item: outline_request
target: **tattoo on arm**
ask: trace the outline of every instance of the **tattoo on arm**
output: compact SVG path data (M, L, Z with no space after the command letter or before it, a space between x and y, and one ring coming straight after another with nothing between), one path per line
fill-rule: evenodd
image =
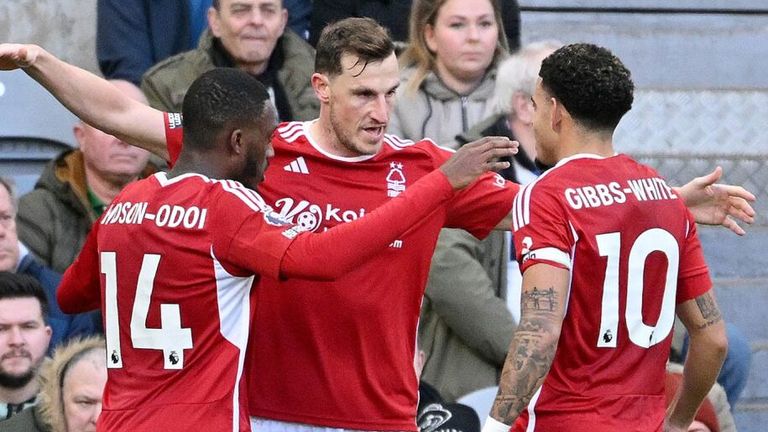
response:
M701 329L708 327L722 320L722 317L719 309L711 293L709 291L695 299L696 304L705 322L697 327Z
M521 321L513 338L509 353L506 359L500 380L500 390L492 410L492 416L510 425L524 409L540 386L552 363L556 351L557 343L552 343L551 334L559 332L562 321L562 313L559 309L563 301L553 288L543 289L535 288L524 292L522 304L523 314Z

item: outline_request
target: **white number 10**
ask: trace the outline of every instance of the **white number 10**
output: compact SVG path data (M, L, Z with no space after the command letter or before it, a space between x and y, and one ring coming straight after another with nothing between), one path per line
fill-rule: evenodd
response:
M184 350L193 348L191 328L181 328L181 317L179 304L160 304L161 328L147 328L146 324L156 274L161 256L156 254L145 254L137 282L134 302L131 315L130 334L133 348L163 350L164 369L182 369L184 365ZM117 302L117 257L115 252L101 252L100 257L101 271L105 276L105 329L108 360L108 368L123 368L119 326L119 310Z
M675 307L679 261L679 251L677 242L671 234L663 229L653 228L642 233L631 246L626 275L627 297L625 313L625 320L631 342L640 347L648 348L664 340L669 334L674 323ZM596 347L616 348L617 344L617 334L619 319L619 265L621 242L621 236L619 232L596 235L597 243L600 255L608 257L603 289L600 330ZM642 314L645 263L648 256L657 251L664 254L668 262L660 315L655 326L646 325L643 321Z

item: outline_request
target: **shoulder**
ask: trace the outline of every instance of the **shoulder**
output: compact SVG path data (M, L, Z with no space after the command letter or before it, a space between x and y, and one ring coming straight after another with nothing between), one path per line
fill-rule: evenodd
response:
M272 213L272 209L259 193L234 180L212 180L212 188L214 193L219 193L221 197L225 197L246 207L254 212L261 212L267 214Z
M38 414L34 411L38 409L34 407L29 407L7 420L0 421L0 430L11 432L44 432L48 429L43 429L42 425L38 424L37 418Z
M286 58L301 56L307 62L312 63L313 59L314 59L315 49L301 37L291 30L286 28L283 34L280 38L282 44L282 48Z
M416 154L420 154L426 157L438 157L441 159L448 159L455 151L448 148L440 146L430 139L426 138L418 141L402 138L396 135L390 134L385 134L382 150L396 152L403 152Z
M278 147L297 144L297 141L303 142L306 138L306 134L307 122L301 121L291 121L280 123L273 133L271 141L272 141L273 146Z
M211 68L213 65L207 53L198 48L175 55L163 60L152 67L143 75L142 81L153 82L169 77L188 76L192 76L196 77L203 72L205 68Z

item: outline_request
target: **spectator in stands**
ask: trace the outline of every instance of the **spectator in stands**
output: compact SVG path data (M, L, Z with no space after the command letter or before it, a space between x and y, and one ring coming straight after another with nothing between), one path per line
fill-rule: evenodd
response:
M388 132L406 139L417 140L430 137L438 144L457 148L455 137L492 113L491 100L498 64L507 54L507 44L501 24L501 13L496 0L414 0L410 19L410 33L409 44L401 59L404 69L401 73L401 84L389 126Z
M172 0L157 2L150 2L142 0L97 0L97 33L96 37L97 55L100 70L106 78L126 80L138 86L144 73L155 64L171 56L195 48L201 35L207 27L207 14L213 0ZM309 26L309 17L311 13L311 0L284 0L283 5L289 11L288 26L298 34L307 35Z
M0 272L11 272L30 276L37 280L45 291L48 300L49 306L45 319L53 331L48 352L52 353L53 349L65 340L76 336L93 334L101 331L101 317L97 312L74 315L68 315L63 313L56 302L56 291L62 275L39 263L18 239L15 220L16 214L16 203L11 182L0 176Z
M48 301L44 290L36 280L29 276L6 272L0 272L0 419L7 419L28 406L35 404L40 387L36 379L50 341L52 330L44 320L48 307Z
M291 31L285 31L288 12L281 6L281 0L214 0L208 14L209 33L203 36L197 49L174 56L152 67L144 76L141 86L151 106L167 111L180 112L183 99L192 82L203 73L216 67L235 67L245 71L258 78L270 92L270 97L277 108L280 121L314 119L319 111L319 103L309 82L314 69L314 49L300 37Z
M51 362L44 367L40 377L41 389L38 403L26 409L11 419L0 423L0 429L9 432L92 432L96 430L96 422L101 411L102 395L107 378L105 342L103 338L92 337L84 340L74 340L56 350Z
M399 42L407 42L409 37L408 21L403 18L409 16L413 0L313 0L314 8L312 12L309 34L310 43L315 46L322 30L328 24L349 17L369 17L374 19L389 30L393 40ZM509 46L512 51L516 50L520 45L520 13L517 0L500 0L503 24Z
M482 241L462 230L442 229L434 255L419 321L419 343L427 354L422 379L433 386L449 401L454 401L471 392L496 385L519 317L520 284L521 278L516 260L510 250L510 233L495 231ZM512 159L510 167L500 173L508 180L525 185L539 174L533 162L535 155L535 142L533 134L531 97L542 60L563 44L547 41L527 45L499 65L499 77L494 88L493 115L459 138L461 145L484 136L506 136L520 143L518 154ZM489 394L489 407L494 396Z
M74 133L80 149L66 150L46 166L34 190L20 198L17 219L20 239L45 265L60 273L64 272L77 255L92 224L105 208L126 184L138 178L146 168L146 174L155 169L146 165L150 153L127 144L80 121L74 127ZM140 91L130 83L117 80L112 83L135 100L145 101Z

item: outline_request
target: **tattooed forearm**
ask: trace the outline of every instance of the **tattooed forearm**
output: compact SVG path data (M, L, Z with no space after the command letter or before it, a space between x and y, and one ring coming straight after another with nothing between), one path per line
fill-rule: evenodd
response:
M562 319L561 300L554 290L534 288L523 293L523 313L520 323L512 341L509 353L505 361L499 385L499 392L490 415L506 424L511 424L530 401L536 391L540 386L554 359Z
M699 325L697 329L703 329L721 321L722 317L719 309L711 293L708 292L695 299L696 304L704 319L705 323Z
M523 301L521 307L524 309L529 309L539 311L545 310L554 311L558 306L553 286L545 290L539 290L536 286L531 290L527 291L522 294Z

